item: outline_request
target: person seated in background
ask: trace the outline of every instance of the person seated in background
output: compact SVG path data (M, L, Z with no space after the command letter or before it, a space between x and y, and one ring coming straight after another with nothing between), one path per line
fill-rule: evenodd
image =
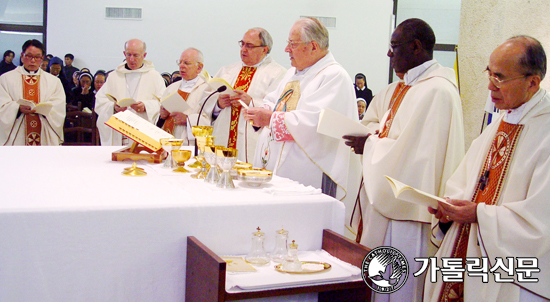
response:
M74 55L70 53L67 53L64 58L65 65L63 68L63 73L66 79L70 80L74 78L73 74L77 72L80 70L72 65L72 64L74 60ZM73 82L69 83L69 88L71 89L78 85L78 75L75 82L73 79Z
M358 73L355 77L355 93L357 98L362 98L366 103L366 107L368 107L373 97L372 92L367 86L367 83L365 75L361 73Z
M67 77L66 79L63 73L62 74L63 65L63 61L58 57L53 57L50 61L49 66L50 74L51 74L59 78L64 88L64 89L66 96L70 98L71 94L71 91L69 87L69 83Z
M193 48L189 48L181 54L180 58L177 62L183 79L171 84L165 91L163 97L164 98L177 91L191 108L183 112L170 112L163 107L160 110L160 114L157 126L178 138L184 139L184 144L188 145L190 140L195 138L193 136L188 137L187 127L196 125L200 108L200 102L204 91L208 86L203 78L199 76L203 70L203 54L197 49ZM199 124L209 126L211 122L204 112Z
M72 89L72 99L66 103L77 107L78 110L82 110L88 108L90 111L93 110L95 103L95 95L92 88L92 83L94 82L94 78L91 73L84 71L86 72L75 72L78 76L79 85Z
M94 89L94 94L98 94L97 93L101 88L104 84L106 80L106 74L104 70L99 70L95 72L93 85Z
M357 98L357 106L358 108L359 120L362 120L364 116L366 110L367 104L367 103L365 100L361 98Z
M9 50L6 50L4 54L3 59L0 63L0 75L1 75L16 68L16 67L13 63L13 59L15 55L13 51Z
M174 71L171 76L171 83L173 83L182 79L181 75L179 71L178 69L178 71Z
M163 78L165 82L165 84L167 87L172 83L171 80L171 74L167 72L163 72L162 74L161 72L161 75Z
M40 66L40 67L42 70L49 73L49 65L50 59L46 58L45 57Z

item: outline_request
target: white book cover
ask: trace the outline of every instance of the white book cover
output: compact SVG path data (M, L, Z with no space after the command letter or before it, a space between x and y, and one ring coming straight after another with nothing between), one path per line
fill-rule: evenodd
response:
M388 181L391 187L395 197L401 200L412 203L434 208L434 209L438 209L438 201L449 204L445 199L431 194L417 189L403 183L389 176L385 175L385 177Z
M361 136L365 136L369 133L368 128L359 122L353 120L329 108L326 108L321 111L318 125L317 132L334 138L341 139L343 135Z

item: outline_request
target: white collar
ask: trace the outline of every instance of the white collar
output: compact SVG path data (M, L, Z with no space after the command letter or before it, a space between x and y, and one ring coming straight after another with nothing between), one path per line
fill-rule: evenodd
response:
M180 85L179 90L186 92L190 92L196 84L199 78L198 76L193 79L188 81L182 78L181 80L181 84Z
M518 124L530 111L534 106L538 104L541 99L545 96L546 92L544 89L540 89L537 93L533 95L531 99L520 106L514 109L506 110L501 110L506 112L504 117L504 121L511 124Z
M438 62L434 59L427 61L422 64L411 69L407 71L403 78L405 85L413 85L417 82L419 77L429 68L429 67Z

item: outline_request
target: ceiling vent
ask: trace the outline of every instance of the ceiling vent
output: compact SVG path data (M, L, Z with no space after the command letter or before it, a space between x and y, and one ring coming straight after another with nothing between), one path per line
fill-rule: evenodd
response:
M302 18L306 17L310 17L318 19L325 27L330 28L336 28L336 18L334 17L330 17L312 16L301 16Z
M142 18L142 8L137 8L117 7L106 7L105 14L106 18L109 19L115 19L136 20L141 20Z

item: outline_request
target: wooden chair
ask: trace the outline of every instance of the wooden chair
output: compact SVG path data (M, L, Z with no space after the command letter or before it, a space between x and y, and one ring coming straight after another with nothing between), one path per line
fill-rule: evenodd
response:
M363 281L302 286L293 288L275 289L260 291L236 293L227 293L225 289L226 275L226 262L193 236L188 236L187 243L186 286L186 302L202 301L232 301L237 300L319 292L319 301L330 301L334 302L345 301L370 301L371 291ZM364 258L371 249L356 243L326 228L323 232L322 249L341 260L360 267Z
M62 145L99 145L99 136L96 123L97 115L95 112L89 113L81 111L67 111L64 129L65 142Z

